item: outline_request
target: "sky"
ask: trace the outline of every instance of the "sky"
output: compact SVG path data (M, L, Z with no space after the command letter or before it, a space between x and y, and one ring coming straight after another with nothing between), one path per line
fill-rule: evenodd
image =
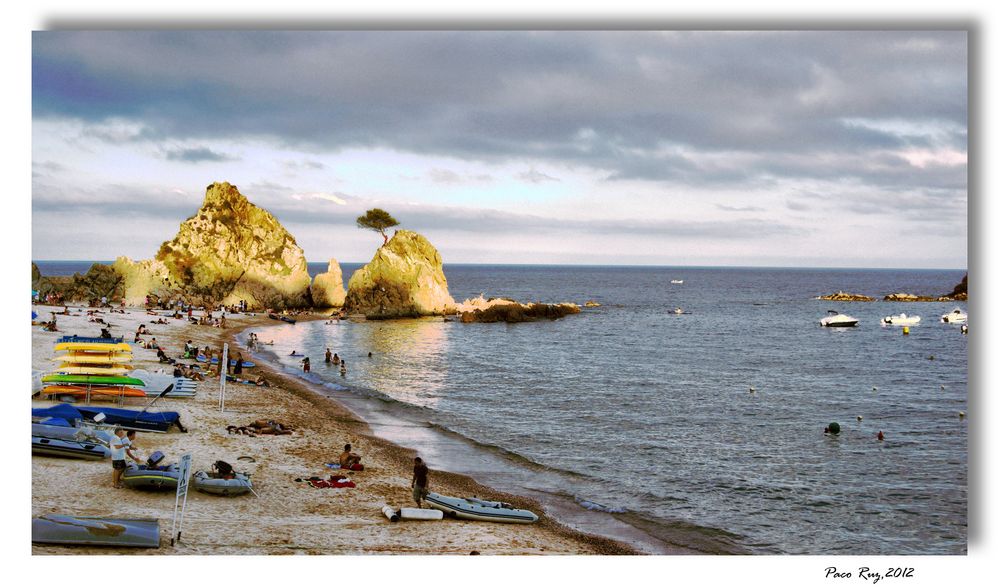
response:
M966 31L671 32L667 31L393 31L288 32L190 31L50 31L32 33L32 257L36 259L150 258L199 207L209 183L228 180L257 205L267 208L294 235L310 261L367 262L382 238L355 226L356 217L377 206L432 241L447 263L517 263L966 268L968 252L968 39Z

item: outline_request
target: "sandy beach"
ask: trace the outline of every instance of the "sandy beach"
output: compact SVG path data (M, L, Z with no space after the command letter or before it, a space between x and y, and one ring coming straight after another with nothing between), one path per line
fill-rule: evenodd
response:
M272 369L253 357L258 366L244 371L249 376L264 375L272 387L228 383L224 414L218 409L218 377L200 382L194 398L160 398L151 409L177 411L189 432L139 433L136 446L143 457L156 450L165 453L167 462L176 462L184 452L193 454L193 471L208 469L215 460L223 460L250 474L257 496L221 497L190 491L180 544L169 546L175 494L111 488L111 463L36 456L32 458L32 516L48 513L159 519L161 536L160 549L95 548L32 545L32 554L463 554L630 554L636 551L616 541L579 533L546 516L542 504L480 485L466 476L431 470L431 489L444 495L490 497L542 515L534 525L509 525L448 519L438 522L389 522L381 512L382 506L413 506L410 485L414 452L373 436L365 423L338 403L311 390L308 383ZM122 313L96 315L112 325L111 332L130 343L138 325L144 323L170 357L180 357L185 341L218 349L227 341L233 354L239 350L234 335L249 327L271 321L264 314L228 316L227 329L195 325L184 319L166 318L168 325L150 324L159 317L131 307ZM84 308L70 306L70 316L58 315L58 332L45 332L38 326L32 326L32 371L49 373L56 367L54 342L63 335L98 336L101 324L89 321ZM345 442L363 457L364 471L348 473L356 488L314 488L302 480L315 476L328 478L333 471L324 464L335 461ZM227 433L227 425L245 425L257 419L272 419L296 428L292 435L252 437ZM135 369L170 370L156 360L156 352L132 344ZM149 397L128 400L125 407L142 408L150 402ZM57 307L35 306L41 320ZM35 396L32 408L56 404ZM67 498L67 483L73 486L72 498Z

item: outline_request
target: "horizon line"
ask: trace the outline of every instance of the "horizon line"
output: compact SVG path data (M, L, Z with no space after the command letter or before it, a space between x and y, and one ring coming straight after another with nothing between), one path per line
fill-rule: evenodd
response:
M513 267L581 267L602 268L606 267L637 268L690 269L808 269L831 270L904 270L941 271L968 271L968 267L917 267L863 266L808 266L750 265L712 265L708 264L682 265L627 263L616 264L612 263L597 264L587 263L502 263L480 262L444 262L443 266L490 266ZM61 259L31 259L32 262L97 263L111 264L115 260ZM370 262L339 261L339 265L365 265ZM328 264L328 261L312 261L306 260L306 263Z

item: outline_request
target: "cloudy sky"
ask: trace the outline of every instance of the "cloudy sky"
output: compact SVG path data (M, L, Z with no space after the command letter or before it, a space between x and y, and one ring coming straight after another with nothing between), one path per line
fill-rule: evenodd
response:
M32 257L38 259L148 258L199 206L208 183L227 180L286 225L311 260L367 261L382 239L355 227L354 219L370 207L387 208L405 227L425 234L449 262L966 268L967 262L967 35L963 32L268 32L37 32L33 34Z

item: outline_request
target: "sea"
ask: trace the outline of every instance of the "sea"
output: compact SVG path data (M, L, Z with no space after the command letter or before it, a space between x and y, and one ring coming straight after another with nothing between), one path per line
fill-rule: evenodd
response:
M965 303L829 302L816 297L839 290L878 296L894 292L943 295L961 280L966 270L473 265L448 265L444 269L453 298L509 297L522 301L598 303L559 320L516 324L468 324L436 318L399 320L279 323L253 329L261 341L275 342L258 354L345 405L369 422L375 434L417 451L433 469L461 472L497 489L538 499L553 517L574 528L624 541L643 551L736 554L932 555L968 553L968 426L977 416L968 410L968 335L939 317ZM44 276L86 271L91 262L37 262ZM860 319L855 328L822 328L818 322L831 309ZM883 316L902 313L922 317L908 332L878 323ZM346 376L322 361L327 347L347 361ZM311 357L312 372L304 375L294 351ZM310 274L325 271L325 263L309 264ZM839 435L824 432L831 423L839 424ZM345 277L361 265L343 264Z

